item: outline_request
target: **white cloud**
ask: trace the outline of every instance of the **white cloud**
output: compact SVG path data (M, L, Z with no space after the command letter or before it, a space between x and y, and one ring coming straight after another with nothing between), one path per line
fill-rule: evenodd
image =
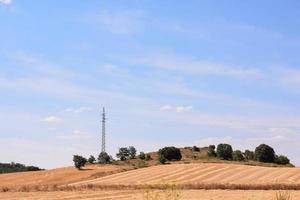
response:
M169 105L165 105L161 107L160 110L163 111L167 111L172 110L172 106Z
M177 113L178 111L178 113L191 111L193 107L191 106L177 106L175 109Z
M43 121L51 124L57 124L62 122L63 120L61 118L54 116L51 116L47 117L41 121Z
M89 139L93 137L88 133L83 131L77 130L75 130L71 133L73 134L65 135L61 135L57 137L60 139Z
M93 109L89 107L87 107L81 106L83 107L75 108L68 108L64 110L67 112L78 113L87 112L85 111L90 111Z
M178 113L188 112L192 110L194 108L191 106L175 106L165 105L159 108L161 109L159 110L164 111L174 111Z
M11 4L12 2L12 0L0 0L0 3L7 5Z

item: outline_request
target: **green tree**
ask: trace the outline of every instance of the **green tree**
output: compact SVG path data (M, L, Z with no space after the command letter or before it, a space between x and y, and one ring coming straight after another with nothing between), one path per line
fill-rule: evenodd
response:
M253 151L247 150L245 150L244 155L245 159L248 160L254 160L255 159L255 155Z
M141 160L145 160L146 156L144 152L140 152L139 157Z
M217 147L217 156L222 159L227 160L232 160L232 155L233 151L231 145L227 144L219 144Z
M136 156L136 152L137 152L135 148L136 147L131 146L129 148L128 146L129 155L130 159L134 159Z
M170 147L165 147L159 150L158 154L160 155L158 156L162 156L167 160L181 160L182 156L179 148L173 147L174 146Z
M275 159L275 163L282 165L285 165L290 164L290 160L285 156L281 155L277 156L276 154Z
M161 164L165 164L167 160L164 156L160 154L158 158L158 160Z
M87 159L83 157L78 155L74 155L73 158L74 166L78 169L80 170L83 166L84 167L87 162Z
M98 162L101 164L107 164L111 163L111 157L105 152L101 152L98 157Z
M233 160L237 161L241 161L245 160L243 153L239 150L235 150L235 152L234 150L232 154Z
M128 160L130 158L130 154L129 149L125 147L121 147L120 149L119 147L119 151L116 155L116 157L120 159L122 161Z
M209 157L216 157L217 156L215 150L215 145L209 145L207 154L208 154Z
M90 164L94 164L94 163L96 160L94 156L92 154L88 159L88 161Z
M257 147L256 146L255 153L255 159L260 162L273 163L274 163L275 159L275 152L273 148L265 144L262 144Z
M200 148L196 146L193 146L192 150L198 152L200 151Z

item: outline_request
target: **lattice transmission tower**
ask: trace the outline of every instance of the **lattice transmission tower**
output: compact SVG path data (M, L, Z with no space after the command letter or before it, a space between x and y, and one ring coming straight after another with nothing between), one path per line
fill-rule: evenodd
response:
M106 129L105 125L106 121L106 116L105 109L103 106L102 121L102 143L101 150L102 152L106 152L105 146L106 144Z

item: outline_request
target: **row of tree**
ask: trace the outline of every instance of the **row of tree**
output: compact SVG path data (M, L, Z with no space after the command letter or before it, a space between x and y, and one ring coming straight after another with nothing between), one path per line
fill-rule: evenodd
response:
M285 156L281 155L276 155L274 149L266 144L262 144L256 147L254 151L247 150L244 152L237 150L233 151L232 146L228 144L218 144L216 151L214 145L210 145L208 148L208 155L211 157L217 157L221 159L228 160L240 161L249 160L253 160L261 162L270 163L274 163L284 165L290 164L290 160Z
M19 172L34 171L38 171L43 170L38 167L34 166L27 166L23 164L17 163L11 162L13 163L0 163L0 173L6 173Z
M290 164L290 160L286 156L280 155L276 155L274 149L266 144L262 144L257 147L254 151L247 150L243 152L239 150L233 151L232 146L228 144L219 144L216 149L215 145L209 145L207 153L209 157L214 157L225 160L243 161L248 160L252 160L269 163L274 163L284 165ZM94 164L94 163L105 164L111 163L113 160L112 156L109 155L105 152L101 152L97 159L92 155L87 159L83 157L78 155L74 155L73 159L75 167L79 169L87 163ZM164 165L167 161L177 161L182 159L182 155L180 149L173 146L169 147L165 147L158 150L158 161ZM124 161L137 158L137 152L136 147L130 146L128 147L121 147L116 155L119 160ZM144 152L140 152L138 158L142 160L152 160L150 154L145 154ZM201 149L195 146L191 150L200 152Z
M93 164L95 163L104 164L108 164L114 161L112 157L105 152L101 152L96 161L96 158L92 155L87 159L82 156L78 155L74 155L73 157L73 161L76 168L81 169L87 163ZM137 151L135 147L131 146L127 147L121 147L116 155L116 157L122 161L133 159L135 159L137 155ZM138 157L142 160L150 160L152 159L150 155L143 152L140 152L139 156Z

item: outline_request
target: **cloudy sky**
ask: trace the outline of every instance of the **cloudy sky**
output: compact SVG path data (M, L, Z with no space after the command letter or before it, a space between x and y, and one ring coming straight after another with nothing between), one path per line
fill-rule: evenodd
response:
M72 154L96 155L101 151L100 122L101 110L104 105L107 110L108 152L114 155L118 147L133 145L140 151L151 151L167 145L185 146L230 143L236 149L253 149L261 143L266 143L274 147L277 153L288 155L295 164L300 165L299 149L300 145L300 31L299 1L279 1L270 0L258 1L217 0L185 1L121 0L117 1L101 0L78 1L68 0L57 1L47 0L42 1L30 0L0 0L0 162L9 162L13 161L48 168L72 165Z

